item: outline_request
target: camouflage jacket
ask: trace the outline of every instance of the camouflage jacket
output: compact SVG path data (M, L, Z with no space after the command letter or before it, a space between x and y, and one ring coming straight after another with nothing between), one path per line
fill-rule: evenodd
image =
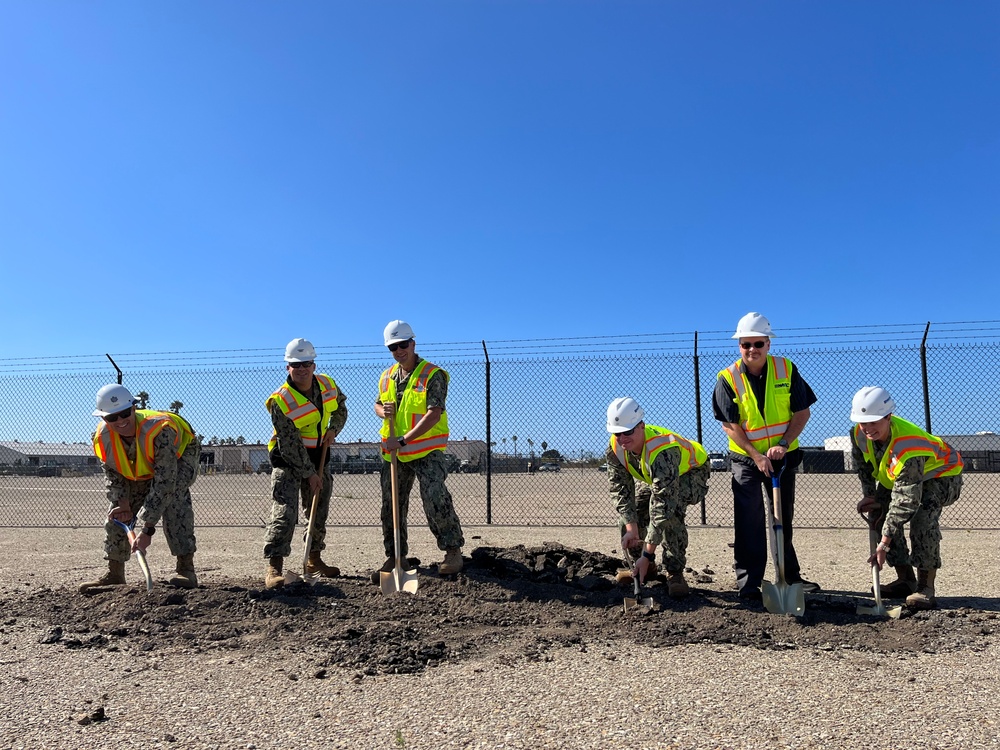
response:
M650 522L645 541L649 544L658 545L662 542L664 529L668 513L679 499L679 472L680 450L663 450L655 458L650 468L650 474L652 478L652 495L650 501ZM615 502L622 524L634 524L638 522L638 518L635 495L635 479L621 463L614 451L609 445L606 455L611 496ZM625 450L626 458L637 471L641 471L638 457Z
M890 491L883 487L872 474L872 465L866 461L863 453L852 438L852 458L862 485L863 495L875 497L882 503L882 512L886 517L883 529L884 536L893 536L901 531L903 525L909 521L919 508L922 498L925 457L920 456L912 457L906 460ZM888 445L873 440L874 458L877 463L881 461Z

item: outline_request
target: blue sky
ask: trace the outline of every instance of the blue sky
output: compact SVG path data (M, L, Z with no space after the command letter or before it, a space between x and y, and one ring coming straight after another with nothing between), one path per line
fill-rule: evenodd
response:
M303 335L322 345L378 344L386 321L407 318L424 341L466 341L731 329L746 310L761 310L778 328L996 319L995 260L1000 232L1000 6L994 2L258 2L11 2L0 4L0 242L4 271L2 357L276 347Z

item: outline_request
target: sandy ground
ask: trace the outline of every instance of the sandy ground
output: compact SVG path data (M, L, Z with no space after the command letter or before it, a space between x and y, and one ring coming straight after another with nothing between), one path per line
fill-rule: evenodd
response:
M6 699L0 721L0 747L42 748L165 747L275 748L292 747L444 748L794 747L998 747L995 696L999 691L997 627L1000 598L997 532L945 531L938 611L886 621L853 615L854 603L868 588L865 532L799 529L795 538L805 574L823 585L824 594L807 599L807 614L801 620L741 606L732 595L730 529L691 528L688 564L715 571L683 605L666 598L661 587L650 587L658 610L638 617L621 613L619 589L591 590L525 578L498 579L486 566L505 551L554 541L574 550L613 556L615 533L605 528L466 527L468 572L449 582L435 578L432 563L441 558L426 530L413 524L411 554L420 558L421 590L413 600L385 599L362 578L382 557L378 530L368 527L334 527L325 556L343 568L346 576L300 595L261 596L260 528L205 528L198 531L201 589L184 595L164 585L172 563L160 540L150 556L157 588L150 598L135 585L90 598L76 594L76 584L101 570L101 529L0 530L0 686ZM410 664L413 673L392 674L393 664ZM402 662L396 644L412 646Z

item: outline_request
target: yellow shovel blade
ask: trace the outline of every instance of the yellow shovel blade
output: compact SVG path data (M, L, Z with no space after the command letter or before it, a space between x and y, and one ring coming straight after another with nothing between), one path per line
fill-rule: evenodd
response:
M380 587L383 594L388 595L401 592L406 593L415 594L419 587L417 569L405 570L399 567L395 567L392 571L380 573Z

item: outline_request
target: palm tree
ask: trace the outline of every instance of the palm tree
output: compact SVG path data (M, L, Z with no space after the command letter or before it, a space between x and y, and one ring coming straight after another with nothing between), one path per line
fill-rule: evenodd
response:
M503 440L502 441L504 453L505 455L506 450L506 446L507 438L505 437L501 439Z
M517 454L517 450L516 447L517 439L518 439L516 435L513 435L512 438L514 450L514 455L516 458Z
M244 436L241 435L236 438L236 441L235 441L237 445L244 445L246 441L245 440Z
M183 407L183 403L178 400L176 400L171 403L169 409L174 413L179 415L179 410Z
M531 454L532 457L534 457L533 446L534 446L534 442L531 438L527 438L527 442L529 446L529 450Z
M149 398L149 393L145 391L141 391L136 394L136 397L139 402L139 409L146 409Z
M543 453L547 450L548 445L546 441L541 441L541 446Z

